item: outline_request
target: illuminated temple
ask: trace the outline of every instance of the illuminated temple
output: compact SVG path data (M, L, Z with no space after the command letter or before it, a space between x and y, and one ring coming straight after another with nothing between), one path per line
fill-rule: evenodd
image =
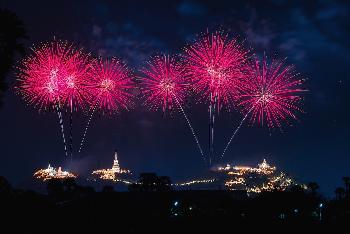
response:
M62 171L62 168L60 167L57 169L53 167L49 164L47 169L41 169L35 172L33 176L37 179L44 181L46 181L52 179L63 179L72 178L76 178L77 176L67 171Z
M299 185L306 190L306 186L301 184L297 184L294 180L286 174L284 172L278 171L276 167L269 165L264 158L263 161L255 167L243 166L235 166L228 164L225 166L220 166L213 168L211 178L196 180L173 184L178 189L201 189L207 190L214 189L222 189L242 191L246 191L248 194L259 193L266 191L283 191L295 185Z
M123 174L131 174L131 171L126 169L122 169L119 164L117 152L115 152L115 155L112 168L108 169L104 169L96 170L92 172L92 175L98 176L99 179L106 180L117 181L119 176Z
M258 164L257 167L239 166L232 166L228 164L223 167L218 167L214 170L218 173L226 188L230 190L244 190L250 193L259 193L265 191L275 191L273 190L283 191L297 184L294 180L284 173L277 170L275 166L272 166L267 163L265 158L262 163ZM300 186L305 187L304 184Z

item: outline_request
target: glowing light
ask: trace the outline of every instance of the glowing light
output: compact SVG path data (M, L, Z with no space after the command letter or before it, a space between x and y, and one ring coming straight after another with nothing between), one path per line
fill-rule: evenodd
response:
M86 54L80 50L78 51L73 51L72 55L69 57L67 59L65 67L66 71L66 75L63 79L62 84L62 102L67 106L72 109L80 107L83 108L87 103L89 99L89 94L87 84L90 79L91 75L92 59Z
M218 167L215 169L219 172L223 172L228 174L228 178L225 182L225 186L230 190L245 190L249 193L259 193L265 191L271 191L278 190L283 191L289 188L293 185L298 184L282 172L278 173L276 167L269 165L264 158L262 163L258 164L257 168L245 166L232 166L228 164L224 167ZM306 189L303 185L301 186Z
M187 78L184 63L180 61L175 57L163 55L164 56L154 56L148 63L148 67L142 70L144 87L143 91L146 98L146 104L152 109L156 109L161 108L164 114L166 110L171 110L175 108L179 108L185 119L190 129L201 155L204 160L205 157L203 151L193 127L182 106L184 102L190 84Z
M289 118L296 119L295 112L302 112L300 105L302 98L300 94L306 90L301 87L304 82L303 79L298 78L299 74L295 72L294 68L291 66L287 66L282 62L278 61L274 61L268 66L266 57L262 61L256 60L249 72L249 76L246 80L243 93L239 96L238 105L246 115L250 115L250 122L262 125L266 122L269 128L277 127L281 128L282 121L288 121Z
M78 177L74 174L67 171L62 171L61 167L60 167L57 169L53 167L49 166L51 165L49 163L48 168L44 169L41 169L35 172L34 175L35 178L40 180L45 181L53 179L63 179L72 178L76 178Z
M188 72L194 83L194 89L202 98L211 101L209 102L217 105L219 111L223 105L230 106L240 90L244 76L243 72L243 68L246 64L248 51L244 50L241 44L238 43L236 39L229 39L227 34L219 32L207 33L196 42L186 48L184 56L188 66Z
M186 182L180 183L176 183L172 185L174 186L188 186L196 184L201 184L212 183L216 181L218 179L204 179L202 180L194 180Z
M269 128L279 127L281 130L282 122L286 122L290 119L297 119L295 112L302 112L300 105L301 99L302 101L301 93L307 91L301 87L305 80L298 78L299 74L295 72L294 68L291 66L287 66L281 61L274 61L268 66L266 56L262 61L256 60L255 61L254 65L246 66L247 71L246 74L247 76L241 90L241 94L237 97L237 105L245 115L233 133L224 150L221 156L223 158L229 146L246 119L249 118L251 123L257 123L262 126L266 121Z
M241 177L238 178L233 180L230 180L225 182L225 186L230 186L228 187L239 184L243 184L245 183L245 179Z
M117 158L117 152L115 152L115 157L112 168L110 169L104 169L96 170L92 172L93 175L97 175L100 179L104 180L108 180L115 181L125 182L125 180L123 180L117 179L117 176L121 174L131 174L131 171L130 171L126 169L121 169ZM127 184L131 184L131 182L126 181L126 182Z
M59 102L72 108L73 104L77 106L83 106L87 98L86 86L86 82L89 76L90 62L89 56L83 53L82 50L75 49L73 45L62 41L55 40L51 42L43 44L37 48L33 48L33 53L23 60L20 67L17 80L18 84L15 88L18 93L20 93L27 102L40 110L52 108Z
M241 175L245 173L248 173L253 172L261 174L265 174L265 175L274 173L276 171L276 167L270 166L266 161L266 159L263 159L263 161L260 165L259 163L257 168L254 168L246 166L232 166L228 164L224 167L218 167L217 170L220 171L229 171L228 174L231 175Z
M90 124L95 111L100 110L104 113L110 114L121 111L123 109L129 110L133 103L133 96L131 92L134 87L132 79L133 77L130 70L126 66L126 65L119 60L115 58L109 60L100 58L93 63L91 74L91 78L88 83L90 98L89 100L91 112L81 140L78 152L80 153L83 147Z
M88 84L90 89L91 95L90 103L92 108L96 106L102 111L107 113L111 113L118 112L123 109L129 109L130 106L132 106L132 96L131 91L133 88L132 75L130 70L118 59L113 58L109 60L99 59L93 63L92 74L91 79Z
M184 64L175 57L167 55L160 56L156 56L152 57L150 61L148 61L147 66L140 71L143 73L142 80L144 84L143 92L146 100L146 104L152 109L156 109L161 108L163 112L170 110L176 107L176 102L179 102L179 106L183 104L189 87L189 80L187 79L186 72Z
M72 114L73 108L84 107L88 98L88 94L86 84L90 75L91 61L88 55L84 54L81 50L76 49L73 45L62 41L55 40L51 42L43 44L37 48L33 48L33 53L23 60L20 67L17 79L18 83L15 87L17 93L21 94L27 103L36 107L40 110L43 110L55 108L57 112L59 119L66 157L68 156L66 143L62 113L62 107L65 106L69 107ZM70 137L72 143L72 130ZM72 152L72 144L70 148Z
M213 33L206 33L193 44L185 48L184 56L187 66L188 74L193 83L192 87L195 93L199 96L201 101L209 102L209 148L208 163L211 164L214 157L214 136L215 112L220 111L223 106L229 108L234 105L234 101L239 94L242 84L244 84L244 70L248 57L247 55L249 51L245 50L242 45L238 43L236 39L229 39L227 34L218 31Z

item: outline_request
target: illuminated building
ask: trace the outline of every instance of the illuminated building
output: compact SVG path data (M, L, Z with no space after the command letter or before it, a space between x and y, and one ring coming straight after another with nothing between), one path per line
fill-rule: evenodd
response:
M77 176L67 171L62 171L62 168L60 167L57 169L53 167L52 168L50 164L49 163L48 168L44 169L41 169L35 172L33 176L37 179L44 181L46 181L52 179L63 179L72 178L76 178Z
M265 159L257 167L239 166L232 166L228 164L223 167L218 167L214 170L219 174L224 181L224 185L230 190L244 190L250 193L259 193L265 191L283 191L289 188L294 185L298 185L295 181L284 173L277 171L276 167L269 165ZM304 188L306 186L300 185Z
M228 164L224 166L219 166L213 169L214 174L211 179L197 179L186 182L171 184L179 189L187 187L199 189L220 189L225 188L229 190L238 190L245 191L249 194L254 193L259 193L265 191L275 191L273 190L283 191L294 185L299 185L306 190L306 186L302 184L298 184L291 178L284 173L277 170L275 166L270 166L264 158L262 162L256 166L258 167L240 166L235 166Z
M217 171L228 171L228 174L235 175L233 174L241 175L245 173L254 172L258 173L259 174L264 174L266 175L274 173L276 171L276 167L273 167L268 164L264 158L263 161L260 165L259 163L257 168L255 168L244 166L232 166L229 164L228 164L224 167L219 167L218 166Z
M115 157L114 159L112 168L108 169L102 169L93 171L92 174L98 176L99 179L106 180L117 181L129 184L130 182L116 178L119 176L117 175L126 174L131 174L131 171L130 171L126 169L122 169L119 164L117 152L115 152Z

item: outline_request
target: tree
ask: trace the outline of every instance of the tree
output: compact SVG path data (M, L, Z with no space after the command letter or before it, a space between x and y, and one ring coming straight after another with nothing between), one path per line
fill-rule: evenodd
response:
M133 184L129 186L129 190L132 191L148 191L146 192L155 191L167 191L171 190L171 182L170 178L166 176L162 176L158 177L156 173L141 173L139 177L139 178L138 182Z
M157 177L156 173L141 173L139 177L139 181L138 181L142 192L143 191L156 191L156 189L158 181L158 175Z
M49 196L56 197L62 195L64 191L62 181L59 179L52 179L47 182L47 191Z
M67 178L62 181L63 188L65 192L74 192L76 191L78 186L77 185L74 178Z
M158 190L163 191L170 191L172 187L171 186L171 181L170 177L166 176L162 176L158 177Z
M5 177L0 176L0 195L3 194L10 194L12 190L12 186L10 184L6 179Z
M15 57L18 54L24 55L25 50L23 45L21 41L28 38L23 24L16 14L10 11L6 10L0 9L0 106L2 102L3 93L7 90L8 86L5 80L6 76L11 69L14 63Z
M290 193L291 192L297 194L303 194L305 193L305 189L300 185L296 185L296 184L292 186L289 188Z
M348 177L346 176L342 178L345 185L345 192L347 196L349 196L350 186L350 177Z
M311 182L308 184L308 188L311 190L311 194L314 196L316 196L317 192L318 188L319 190L319 185L315 182Z
M345 194L345 189L342 187L337 187L335 191L336 199L340 200L344 198Z
M103 193L113 193L114 191L114 190L113 186L111 186L107 185L103 187L102 190Z

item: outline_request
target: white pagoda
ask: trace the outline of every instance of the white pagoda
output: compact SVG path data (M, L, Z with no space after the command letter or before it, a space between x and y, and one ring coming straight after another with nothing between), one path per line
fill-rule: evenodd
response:
M119 162L117 156L118 156L116 150L115 152L115 157L113 163L113 165L111 170L115 172L116 173L120 173L121 169L119 165Z
M115 151L113 164L112 168L108 169L104 169L96 170L91 173L94 175L98 175L100 179L109 180L113 180L114 182L117 178L117 175L120 174L131 174L131 171L130 171L126 169L122 169L119 164L118 158L117 157L118 155L116 151Z

